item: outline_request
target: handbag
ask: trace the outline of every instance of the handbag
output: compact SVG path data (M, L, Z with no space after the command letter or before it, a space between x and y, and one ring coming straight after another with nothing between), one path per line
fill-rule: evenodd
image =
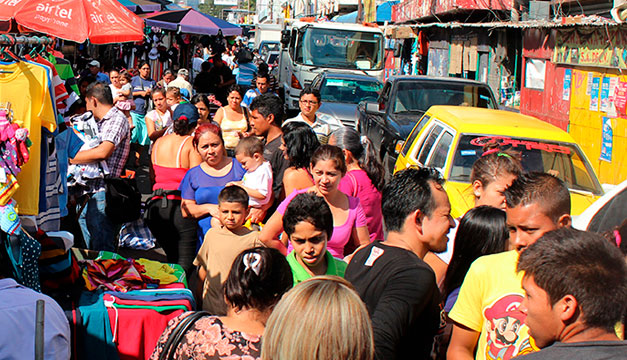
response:
M141 194L137 187L135 179L127 178L104 178L106 194L105 196L106 200L105 213L112 222L121 224L138 220L141 214Z
M202 317L210 315L207 311L199 311L193 313L178 323L171 333L166 341L158 359L159 360L173 360L176 348L186 332L190 329L192 325Z

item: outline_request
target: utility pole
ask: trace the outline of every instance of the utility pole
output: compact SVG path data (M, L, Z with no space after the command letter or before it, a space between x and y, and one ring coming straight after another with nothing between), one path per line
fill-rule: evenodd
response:
M361 0L358 1L357 17L356 22L358 23L362 23L364 18L363 15L363 1Z

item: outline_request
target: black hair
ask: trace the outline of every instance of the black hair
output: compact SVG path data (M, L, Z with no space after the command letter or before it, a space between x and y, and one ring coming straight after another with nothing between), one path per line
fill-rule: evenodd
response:
M266 71L262 71L260 70L257 74L255 79L263 78L269 81L269 73Z
M340 170L342 177L347 173L347 168L342 150L339 147L331 145L325 144L319 146L316 150L311 157L310 165L313 167L320 161L330 160L334 161L336 170Z
M210 62L206 61L204 61L201 65L201 70L202 72L206 72L210 70L212 65L211 64Z
M276 126L281 127L283 119L284 113L283 107L283 103L279 97L273 94L266 93L255 97L252 101L249 107L250 111L256 110L265 118L272 114L274 118L273 122Z
M162 75L162 77L166 75L174 75L173 71L170 69L165 69Z
M310 164L311 158L316 149L321 146L315 133L308 124L300 122L289 122L282 127L283 137L285 143L287 156L289 160L290 166L297 168L308 168Z
M256 153L263 155L264 145L262 141L258 138L254 136L248 136L250 137L245 137L239 140L239 141L235 148L235 154L242 154L246 156L252 157Z
M88 85L93 83L96 82L96 78L90 75L89 76L81 77L78 82L79 87L81 83L86 82Z
M92 97L96 99L101 103L105 105L113 105L113 97L109 86L101 82L94 82L89 85L86 90L85 98Z
M524 277L532 277L534 282L547 293L552 305L567 295L571 295L575 298L584 323L591 328L600 328L614 334L614 326L623 318L627 305L627 265L620 250L598 234L576 230L570 227L565 227L548 232L521 253L518 261L517 270L525 272Z
M293 276L289 265L285 257L277 249L261 247L256 247L244 251L238 255L234 261L224 286L224 292L227 302L232 306L239 310L247 308L263 311L273 308L282 296L286 292L293 286ZM252 266L253 257L257 257L259 262L257 266Z
M336 141L336 145L342 149L350 151L352 155L357 161L360 168L365 171L375 188L380 192L385 182L385 170L377 156L372 142L366 137L359 134L355 129L347 127L341 127L331 133Z
M387 232L391 231L398 232L402 231L406 218L414 211L419 210L427 216L430 216L435 208L435 200L432 193L430 183L434 183L440 189L444 182L439 172L433 168L409 168L396 173L392 178L390 182L383 187L382 194L382 213Z
M232 84L228 89L227 94L229 94L234 91L239 93L242 98L244 97L245 92L243 87L237 84Z
M201 102L208 108L206 109L210 109L211 104L208 98L205 94L197 94L193 96L190 102L195 105L196 104L200 102Z
M138 65L137 69L141 69L144 65L146 65L150 66L150 63L148 61L144 60L143 60L139 62Z
M443 297L445 300L452 291L461 286L465 276L469 269L472 262L481 256L506 251L508 247L509 237L508 229L506 223L506 215L504 211L490 206L485 205L470 209L460 220L455 238L453 253L443 281Z
M318 100L316 101L321 102L321 96L320 91L311 87L312 86L307 86L300 92L299 99L300 99L305 95L310 94L314 96Z
M283 216L283 229L289 238L295 232L295 226L299 223L305 221L311 224L318 230L325 231L329 240L333 232L333 217L329 206L323 198L311 193L306 192L296 195L290 202L287 207Z
M513 208L522 205L537 204L543 209L543 213L556 223L563 214L570 215L571 205L570 193L563 181L556 177L547 173L537 172L530 172L532 173L522 174L515 179L512 183L505 191L506 203L508 207Z
M247 208L249 203L249 197L246 191L242 187L235 185L231 185L223 188L220 192L218 196L218 203L228 202L231 203L238 203L242 205Z

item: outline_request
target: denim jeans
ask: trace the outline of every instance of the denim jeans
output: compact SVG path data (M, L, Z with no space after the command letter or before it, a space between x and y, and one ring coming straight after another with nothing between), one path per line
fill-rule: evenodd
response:
M92 195L79 217L79 224L88 249L99 251L115 251L115 242L120 226L110 221L105 212L106 200L105 195L105 191L99 191Z

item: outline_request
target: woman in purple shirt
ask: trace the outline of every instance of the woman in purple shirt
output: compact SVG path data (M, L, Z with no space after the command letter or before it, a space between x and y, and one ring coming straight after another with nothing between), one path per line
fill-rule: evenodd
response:
M337 146L343 150L347 167L347 172L340 182L338 189L348 195L359 198L361 205L364 209L370 240L383 240L383 225L381 207L381 189L384 184L384 176L385 170L376 157L373 146L369 139L361 136L357 131L351 128L343 127L335 131L330 135L329 144Z
M279 249L284 253L288 253L287 244L287 236L283 236L279 241L279 235L283 232L282 219L288 204L297 194L305 192L311 192L323 197L330 207L334 222L333 232L327 244L328 251L336 258L342 259L356 248L369 244L369 238L365 215L358 199L347 195L337 189L342 176L346 173L346 166L342 152L338 147L327 145L322 145L314 153L311 159L310 171L313 177L314 186L293 192L278 206L277 210L268 221L258 238L268 246Z

